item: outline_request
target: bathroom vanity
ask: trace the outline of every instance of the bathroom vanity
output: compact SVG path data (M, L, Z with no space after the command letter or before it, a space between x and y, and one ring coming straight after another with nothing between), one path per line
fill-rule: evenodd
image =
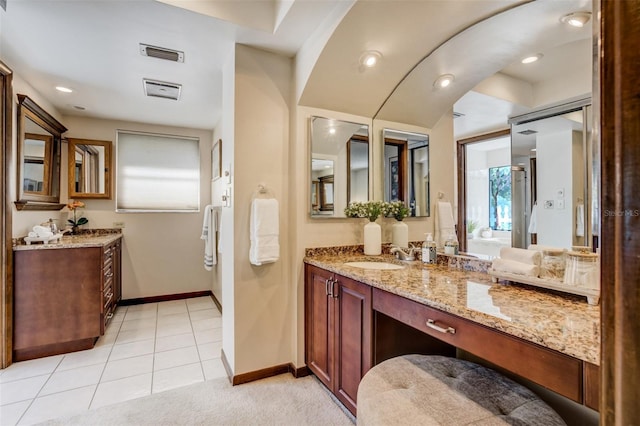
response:
M482 359L499 371L531 381L597 411L599 394L599 355L600 335L599 308L587 304L586 300L520 286L494 283L486 273L466 270L469 265L462 262L429 266L416 262L399 262L388 256L340 255L308 255L305 259L305 279L306 365L355 415L357 388L360 380L371 367L389 358L408 353L439 354L454 356L460 351ZM392 270L359 268L344 264L353 261L384 261L403 265L402 269Z
M98 337L103 334L121 297L121 245L122 235L118 233L87 233L74 236L64 236L56 243L48 244L14 245L14 328L13 351L14 362L92 348Z

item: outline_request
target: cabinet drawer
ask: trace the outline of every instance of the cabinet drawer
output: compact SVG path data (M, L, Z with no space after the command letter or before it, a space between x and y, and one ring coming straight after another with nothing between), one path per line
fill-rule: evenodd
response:
M459 317L382 290L374 289L373 298L373 309L454 346L469 352L522 377L529 379L573 400L582 403L582 361L492 329Z

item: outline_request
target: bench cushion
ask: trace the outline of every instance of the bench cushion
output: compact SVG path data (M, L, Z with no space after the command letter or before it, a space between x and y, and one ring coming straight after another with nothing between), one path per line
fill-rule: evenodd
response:
M492 370L468 361L440 356L406 355L387 360L372 368L363 378L358 388L357 401L357 425L368 425L419 424L424 425L538 425L542 426L565 425L561 417L530 390Z

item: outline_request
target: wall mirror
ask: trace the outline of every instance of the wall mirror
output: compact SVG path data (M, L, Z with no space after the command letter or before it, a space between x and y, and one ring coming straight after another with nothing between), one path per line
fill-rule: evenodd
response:
M384 201L403 201L410 209L410 217L430 216L429 169L429 135L394 130L384 128L383 133L383 163L382 168L384 176Z
M60 203L60 170L61 136L67 129L27 96L18 94L18 136L17 199L15 203L17 210L59 210L65 206Z
M583 99L556 107L533 112L511 118L512 132L511 143L513 228L512 233L512 246L525 248L532 244L538 244L569 249L574 246L592 246L592 230L590 226L589 196L591 192L591 177L594 171L590 155L592 151L591 99Z
M313 116L310 120L310 159L311 167L309 204L311 217L318 218L345 218L344 209L350 202L359 201L367 201L369 197L369 126L361 123L356 123Z
M111 198L111 157L112 143L109 141L103 141L69 138L68 141L68 172L69 198L82 198L105 199Z

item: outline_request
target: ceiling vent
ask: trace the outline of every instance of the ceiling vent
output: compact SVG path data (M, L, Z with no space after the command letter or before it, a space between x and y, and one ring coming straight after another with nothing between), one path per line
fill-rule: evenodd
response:
M155 46L147 45L140 42L140 51L141 55L146 56L177 62L184 63L184 52Z
M143 79L145 92L146 96L163 98L177 100L180 98L181 89L182 85L180 84L158 81L147 79Z
M516 133L518 133L524 135L529 135L538 133L537 131L529 129L526 129L528 130L524 130Z

